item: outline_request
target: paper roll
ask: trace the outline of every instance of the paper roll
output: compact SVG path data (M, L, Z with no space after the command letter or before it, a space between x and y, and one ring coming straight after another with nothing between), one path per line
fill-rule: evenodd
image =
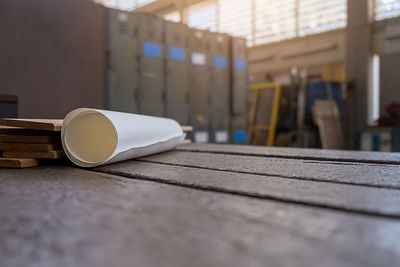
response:
M66 154L71 161L77 165L83 167L93 167L139 157L170 150L181 144L185 137L181 127L177 122L171 119L110 111L86 108L80 108L72 111L66 116L63 122L61 134L62 145Z

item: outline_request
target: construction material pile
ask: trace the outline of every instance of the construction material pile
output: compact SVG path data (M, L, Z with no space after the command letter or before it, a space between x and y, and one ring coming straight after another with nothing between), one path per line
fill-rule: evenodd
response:
M36 119L32 120L28 119L2 119L0 122L0 149L1 153L0 162L0 167L23 168L37 166L55 159L65 158L65 154L62 147L61 140L61 129L63 120L41 120Z
M68 158L76 165L82 167L92 167L131 159L171 150L179 145L190 143L188 139L184 140L186 133L192 131L192 126L182 126L172 119L102 110L85 108L80 108L72 111L62 120L34 119L12 119L6 118L0 120L0 167L13 168L23 168L36 166L44 164L56 164L65 162L54 161L57 159Z

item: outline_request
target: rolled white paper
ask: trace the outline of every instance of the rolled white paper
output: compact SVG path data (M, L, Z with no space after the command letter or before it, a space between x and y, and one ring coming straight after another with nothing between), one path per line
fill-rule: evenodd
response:
M139 157L170 150L181 144L185 137L181 127L177 122L171 119L110 111L86 108L80 108L72 111L66 116L63 122L61 134L62 145L66 154L71 161L77 165L83 167L92 167Z

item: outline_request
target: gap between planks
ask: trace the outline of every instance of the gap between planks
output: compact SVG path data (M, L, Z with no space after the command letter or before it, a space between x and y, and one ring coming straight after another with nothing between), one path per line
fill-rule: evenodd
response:
M174 166L178 166L209 170L222 171L230 172L235 173L246 174L266 176L276 177L280 178L296 180L303 180L301 181L307 180L315 182L326 183L340 184L349 185L354 185L370 187L375 188L400 189L400 186L384 185L380 185L352 182L332 180L325 180L316 178L308 177L301 177L289 176L267 173L255 172L224 169L217 169L210 167L199 166L195 166L188 164L180 164L164 162L149 160L143 158L133 159L131 160L133 161L146 162Z
M342 150L339 151L333 150L312 149L279 147L265 147L242 145L236 145L233 149L231 145L222 145L206 144L204 145L192 144L189 146L180 146L176 148L177 151L186 152L208 153L219 154L260 157L269 158L274 158L306 160L329 161L376 164L383 164L400 165L400 156L396 159L386 159L376 158L372 159L364 158L352 158L350 154L357 153L364 154L381 153L387 155L387 153L383 152L348 151ZM307 153L313 153L311 152L320 153L326 153L330 154L339 153L337 154L343 153L348 155L337 156L327 155L314 156ZM295 150L299 153L306 153L302 155L295 155L287 151L291 149ZM253 150L265 150L265 152L257 151ZM271 152L267 150L276 150ZM380 155L374 155L377 157Z
M308 207L315 208L348 214L354 214L371 217L377 217L381 218L398 220L400 219L400 215L396 214L390 214L380 213L358 209L352 208L338 207L326 204L296 200L285 197L279 197L268 195L256 194L242 191L238 190L233 190L225 188L220 187L206 186L190 184L186 184L178 181L170 180L166 180L161 178L151 177L146 175L142 175L134 174L132 175L116 171L109 171L95 168L90 170L97 173L108 174L114 175L118 177L130 179L135 180L141 180L154 182L158 183L171 185L180 187L209 192L224 194L249 198L275 202L294 205L302 207Z
M138 160L149 162L164 163L179 166L195 167L216 170L244 173L275 176L285 178L295 178L319 181L327 181L339 183L366 185L377 187L384 187L400 189L400 180L396 177L400 177L400 166L396 165L371 164L361 163L352 163L344 164L341 162L313 161L298 159L279 159L237 155L226 155L210 153L187 152L177 151L171 151L165 153L139 158Z

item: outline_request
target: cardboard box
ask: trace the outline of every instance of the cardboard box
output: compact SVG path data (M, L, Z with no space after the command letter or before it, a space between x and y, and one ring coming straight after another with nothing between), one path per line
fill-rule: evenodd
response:
M346 70L344 65L326 65L323 67L322 78L323 80L327 82L334 82L341 83L346 82Z

